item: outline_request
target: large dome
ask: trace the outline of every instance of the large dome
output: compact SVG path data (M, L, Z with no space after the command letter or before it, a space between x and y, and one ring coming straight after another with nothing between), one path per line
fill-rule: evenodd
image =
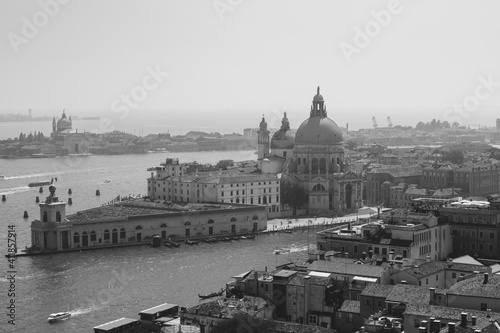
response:
M336 123L328 117L312 116L304 121L300 126L295 135L295 144L308 144L312 145L319 144L339 144L343 142L342 132Z
M71 131L72 127L72 121L67 118L66 117L64 110L61 119L57 121L57 130L58 132L70 129Z

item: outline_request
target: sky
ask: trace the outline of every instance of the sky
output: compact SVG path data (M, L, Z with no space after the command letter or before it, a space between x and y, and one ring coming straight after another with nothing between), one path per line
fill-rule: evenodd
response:
M341 126L348 124L350 129L370 128L374 116L380 127L387 125L386 118L390 116L394 125L415 125L420 120L426 122L434 118L444 121L493 126L500 110L500 2L496 0L393 0L389 1L375 0L124 0L0 0L0 113L27 113L31 108L33 116L46 115L59 117L64 108L69 115L98 116L106 120L101 129L148 126L169 127L226 132L242 132L242 128L257 127L263 114L271 127L279 127L284 110L295 129L308 117L312 99L319 85L327 106L328 116Z

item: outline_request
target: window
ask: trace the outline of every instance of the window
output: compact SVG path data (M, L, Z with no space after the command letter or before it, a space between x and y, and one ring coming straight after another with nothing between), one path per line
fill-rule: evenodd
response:
M471 243L471 250L475 250L475 246L476 244L475 243Z
M77 232L75 232L73 236L74 237L73 240L74 243L79 243L80 241L79 233Z
M487 303L481 303L480 307L481 309L481 311L487 311Z
M313 315L309 315L309 316L308 320L309 324L317 324L317 316Z
M366 306L370 306L370 299L365 299L365 304Z
M121 228L120 231L120 238L126 238L126 233L125 228Z
M356 245L354 245L353 253L354 251L354 253L358 253L358 246Z
M456 277L456 273L452 273L452 278L455 279Z
M377 301L377 305L380 309L382 307L382 303L379 299L379 301Z
M492 252L493 252L493 246L491 243L489 246L489 251Z
M109 240L110 236L110 233L108 229L105 229L104 234L104 240Z
M481 232L483 231L479 232L479 237L482 238L483 238L483 232Z
M484 244L480 243L479 246L479 250L482 251L484 250Z
M490 233L490 239L494 239L494 233Z
M348 313L347 323L348 321L348 323L352 323L353 321L353 315L352 313Z
M96 232L94 231L93 230L90 234L90 241L96 241Z
M374 253L376 254L380 254L378 253L380 252L378 247L375 247L374 249Z

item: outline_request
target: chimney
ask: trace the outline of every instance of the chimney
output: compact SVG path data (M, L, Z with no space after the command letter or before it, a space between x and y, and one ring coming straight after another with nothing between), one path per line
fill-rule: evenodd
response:
M455 323L449 322L448 325L448 333L455 333Z
M488 283L489 275L488 273L484 273L484 279L483 284L487 284Z
M344 258L348 258L349 257L349 253L348 252L344 252Z
M427 332L430 333L432 332L433 323L435 319L435 317L430 317L428 322L427 325Z
M477 322L477 317L475 316L471 316L471 324L472 326L476 326Z
M367 256L366 252L362 252L362 259L365 260L366 260Z
M435 333L439 333L439 332L441 329L441 321L439 320L434 320L433 325L434 323L434 327L433 332Z
M426 262L430 262L431 260L431 259L430 255L427 255L426 258Z
M460 326L463 328L467 327L467 313L463 312L461 314L461 319Z
M481 333L481 329L475 329L474 332L477 333Z
M394 256L395 252L394 249L391 249L389 252L389 261L390 261L394 260Z
M434 305L435 293L435 288L431 287L430 289L429 287L430 293L430 305Z
M369 252L368 253L370 254L368 254L370 259L372 258L373 254L373 250L369 250Z
M399 283L405 285L407 284L406 280L403 280Z
M258 273L257 271L254 271L254 277L256 285L256 296L259 296L259 288Z
M419 274L419 266L418 265L414 265L414 272L415 274Z
M419 333L426 333L426 328L424 327L419 327L418 330Z
M365 333L365 326L362 326L360 329L360 333Z
M421 324L420 327L424 327L426 331L426 333L427 333L428 327L428 321L424 320L420 322L422 323Z

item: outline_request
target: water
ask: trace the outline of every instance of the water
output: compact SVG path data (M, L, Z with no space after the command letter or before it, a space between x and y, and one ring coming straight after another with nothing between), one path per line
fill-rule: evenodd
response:
M17 272L15 286L16 326L8 325L4 309L0 323L0 331L15 332L91 332L94 326L122 317L136 318L139 311L166 302L187 306L198 304L198 293L205 294L218 290L231 280L231 276L253 269L272 268L276 265L306 257L307 235L300 233L259 236L254 240L240 240L229 243L201 244L193 246L183 245L179 248L152 248L145 246L68 253L49 256L21 257L16 259L15 268ZM146 188L147 168L158 164L168 157L178 157L181 162L196 160L201 163L214 163L222 159L247 160L256 158L252 150L235 152L181 153L173 155L159 154L76 157L72 158L42 159L0 160L0 174L6 176L6 180L0 180L0 194L6 194L7 202L0 202L0 230L5 236L8 224L16 226L18 250L30 245L30 221L39 217L39 209L35 201L36 196L44 199L48 193L39 194L38 188L28 188L27 183L57 177L57 196L66 201L68 197L68 188L72 189L73 206L66 206L68 214L108 202L119 194L145 194ZM8 269L6 259L1 259L0 264L1 301L3 310L10 299L7 295L8 283L4 276ZM71 311L72 317L59 323L48 324L48 314L61 311ZM277 256L272 253L277 247L290 249L289 253ZM26 209L31 217L26 220L21 217ZM6 252L7 243L4 235L2 254ZM95 197L96 188L100 190L101 196ZM102 183L106 179L111 179L112 183Z

